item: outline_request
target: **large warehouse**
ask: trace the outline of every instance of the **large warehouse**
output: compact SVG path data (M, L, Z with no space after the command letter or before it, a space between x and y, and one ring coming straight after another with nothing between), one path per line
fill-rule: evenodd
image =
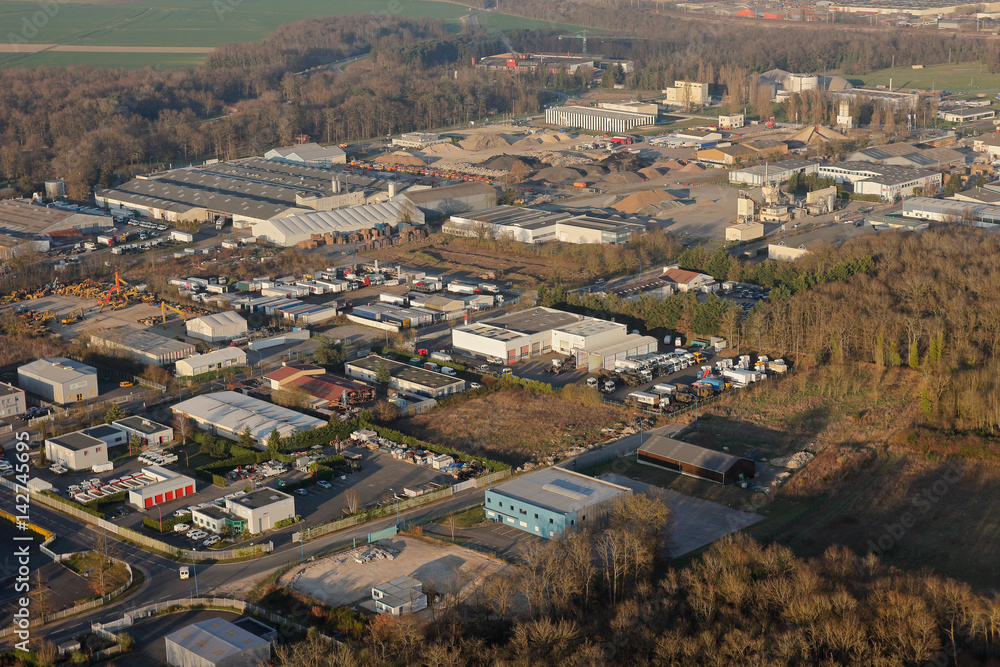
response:
M476 237L484 233L488 236L499 237L507 236L519 242L535 244L555 241L578 244L623 244L632 239L633 235L646 232L645 225L621 220L607 220L584 215L573 216L563 212L554 212L515 206L502 205L467 213L452 215L441 231L458 236Z
M546 108L545 119L547 124L569 127L573 127L602 132L627 132L638 126L654 125L658 115L649 113L640 113L575 106L560 106Z
M346 152L337 146L324 147L316 143L306 143L298 145L273 149L265 153L264 158L271 160L283 161L306 164L313 166L322 166L346 163Z
M271 657L271 643L223 618L213 618L194 623L168 635L164 638L166 663L175 667L240 667L269 664Z
M632 493L631 489L557 467L550 468L519 477L485 491L485 507L487 518L544 538L552 538L567 530L602 526L619 498Z
M85 400L98 396L98 381L96 369L85 364L62 357L36 360L18 368L18 383L21 388L53 403L64 404Z
M729 172L729 182L760 186L770 183L784 182L796 173L809 174L817 174L819 167L819 163L809 160L791 159L774 163L733 170Z
M245 351L235 346L221 348L201 355L195 355L175 362L175 370L178 377L191 377L234 366L245 366L247 362L247 355Z
M107 329L92 334L88 345L115 353L121 353L147 365L161 365L193 355L197 350L192 344L166 337L148 330L135 328L128 326L120 326Z
M425 214L433 216L438 215L445 215L495 206L497 202L497 191L491 184L479 182L468 182L452 185L420 189L412 189L396 197L393 201L407 201Z
M33 203L27 200L0 200L0 233L22 238L27 238L67 230L77 230L84 234L94 233L113 228L114 224L112 217L62 209L54 205L45 206Z
M424 224L424 215L420 210L404 201L392 201L383 203L370 204L334 210L314 212L285 217L260 223L254 226L253 233L257 239L288 247L311 239L313 234L348 234L362 230L372 229L377 225L388 225L394 227L405 221L415 224Z
M211 342L228 341L246 334L248 329L246 320L234 311L224 311L222 312L191 319L186 322L186 328L188 336Z
M402 393L422 397L439 398L466 391L466 383L463 379L398 362L374 355L345 364L345 374L367 383L376 383L380 368L384 365L390 377L388 386Z
M723 484L729 484L752 479L755 473L755 465L754 461L729 454L687 443L660 435L652 435L637 449L637 462L660 467L687 475Z
M277 430L284 437L322 427L327 422L233 391L222 391L195 397L174 405L171 409L175 415L184 415L200 428L234 441L247 429L254 438L259 449L263 450L272 431Z
M656 338L630 335L625 324L607 321L543 307L535 307L526 310L454 328L452 332L452 348L477 357L497 359L510 363L553 352L575 356L578 364L587 367L591 366L590 351L596 352L602 359L608 357L607 350L623 346L637 355L658 351ZM611 352L611 358L617 358L618 352Z

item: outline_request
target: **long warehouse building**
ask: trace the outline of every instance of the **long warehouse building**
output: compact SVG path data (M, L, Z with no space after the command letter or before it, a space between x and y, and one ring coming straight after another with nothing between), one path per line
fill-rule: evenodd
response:
M194 355L197 351L194 345L145 330L124 325L107 329L91 334L90 346L133 358L142 363L154 365L162 365Z
M407 201L391 201L342 209L309 213L272 220L254 225L253 232L256 238L282 246L292 246L311 239L313 234L347 234L381 225L397 226L404 221L417 224L424 224L424 213Z
M183 415L203 429L231 440L238 440L243 431L248 430L261 450L266 449L267 439L275 429L284 437L320 428L327 423L322 420L233 391L222 391L195 397L174 405L171 409L175 415Z
M608 132L626 132L636 127L655 124L657 118L656 114L631 112L575 106L559 106L546 109L545 120L547 124L569 127L576 127L593 131Z

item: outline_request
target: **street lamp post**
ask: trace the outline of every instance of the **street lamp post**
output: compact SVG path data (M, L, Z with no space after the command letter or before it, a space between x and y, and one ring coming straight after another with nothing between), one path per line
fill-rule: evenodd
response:
M192 549L191 557L192 559L192 570L194 574L195 586L195 597L200 597L198 587L197 575L197 571L195 563L194 550Z
M157 504L157 506L159 517L159 526L161 534L163 532L162 517L162 512L161 508L159 504Z

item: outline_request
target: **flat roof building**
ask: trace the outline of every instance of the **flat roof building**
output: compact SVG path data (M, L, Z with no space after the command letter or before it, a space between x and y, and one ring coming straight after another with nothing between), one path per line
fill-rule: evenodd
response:
M466 381L460 378L401 363L375 355L371 355L365 358L345 363L345 373L350 377L356 378L367 383L376 383L380 368L384 365L388 369L389 379L388 386L403 393L423 397L438 398L466 391Z
M962 123L972 122L980 120L995 118L996 112L992 109L987 108L955 107L955 108L939 110L937 113L937 117L945 122Z
M582 528L601 528L617 500L632 493L631 489L557 467L552 467L518 477L486 491L485 506L487 518L547 539L555 537L564 531Z
M637 450L637 462L668 469L687 475L723 484L728 484L750 480L755 475L755 463L751 460L654 434L650 436Z
M734 224L726 228L726 241L746 242L760 238L764 236L764 224L753 222Z
M244 495L234 498L226 498L226 508L229 513L246 522L246 529L253 534L258 534L274 528L276 523L295 517L295 502L293 496L284 492L269 487L265 487Z
M480 182L468 182L457 184L416 190L412 189L395 197L392 201L406 201L427 215L450 215L456 213L495 206L497 202L497 189L488 183Z
M371 593L377 613L386 613L396 616L421 610L427 608L427 597L422 590L422 583L418 580L407 576L403 576L371 588Z
M53 403L66 404L98 397L98 381L96 368L61 356L33 361L18 368L18 383L21 388Z
M627 132L637 127L656 124L657 114L622 111L576 106L557 106L547 108L545 114L545 122L548 124L567 127L576 127L589 130L603 132Z
M45 235L50 233L75 229L84 234L100 232L114 227L113 219L108 216L89 213L62 208L58 205L42 205L26 200L0 200L0 232L22 239Z
M174 433L172 428L140 416L134 415L115 421L111 424L126 433L129 438L134 435L140 439L144 446L154 446L167 444L173 441Z
M313 235L343 235L374 228L379 225L386 225L394 227L405 221L411 224L424 224L424 214L414 206L407 206L405 202L389 201L389 202L368 204L333 210L304 213L280 218L257 224L253 229L254 236L259 239L287 247L312 239Z
M186 322L187 334L192 337L211 342L227 341L245 335L248 329L246 320L235 312L229 310L191 319Z
M216 618L194 623L165 637L166 662L175 667L244 667L269 664L271 658L271 646L270 642L224 619Z
M148 330L125 325L107 329L91 334L89 346L109 352L114 355L129 357L141 363L152 365L161 365L193 355L197 351L194 345L158 334Z
M7 383L0 382L0 418L13 417L26 413L26 396L24 390Z
M819 167L819 163L809 160L790 159L768 164L732 170L729 174L729 182L734 183L742 183L760 186L770 183L782 182L787 180L796 173L809 174L817 174Z
M431 145L442 143L448 143L450 140L434 133L411 132L413 133L405 133L400 136L392 140L392 145L404 148L421 149Z
M194 494L196 489L195 481L190 477L171 471L159 466L150 466L142 469L144 476L154 479L152 483L129 490L129 502L139 508L143 509L170 502Z
M214 371L236 366L245 366L247 362L247 354L243 349L233 346L221 348L204 354L191 356L180 360L175 363L175 369L178 377L191 377Z
M266 442L272 431L276 430L284 437L322 427L327 423L322 420L233 391L223 391L194 397L174 405L171 409L174 414L185 415L200 428L231 440L237 440L245 430L249 430L261 450L266 449Z
M107 443L96 437L87 434L83 431L76 431L44 440L45 454L49 461L75 471L90 469L95 465L105 464L109 461Z
M817 173L822 177L834 179L838 183L852 183L856 194L878 196L887 201L891 201L895 198L913 196L915 191L931 190L935 192L942 184L942 173L926 169L914 169L888 164L877 164L866 162L841 162L821 165Z
M621 220L607 220L586 215L573 215L563 212L554 212L515 206L502 205L452 216L442 229L446 233L465 237L490 236L498 238L507 236L519 242L534 244L554 241L581 244L625 244L636 234L645 233L645 225Z

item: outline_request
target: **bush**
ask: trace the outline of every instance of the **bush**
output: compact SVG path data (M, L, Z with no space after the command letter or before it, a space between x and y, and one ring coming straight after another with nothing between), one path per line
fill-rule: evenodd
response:
M163 530L160 530L160 522L157 518L149 517L143 517L143 524L150 529L162 534L172 532L175 525L182 523L189 523L192 517L191 513L187 513L179 517L172 517L162 520Z
M211 480L214 485L220 487L225 488L228 484L227 480L222 476L214 474L211 474Z
M133 638L128 633L119 633L116 637L118 644L124 654L135 650L135 643Z

